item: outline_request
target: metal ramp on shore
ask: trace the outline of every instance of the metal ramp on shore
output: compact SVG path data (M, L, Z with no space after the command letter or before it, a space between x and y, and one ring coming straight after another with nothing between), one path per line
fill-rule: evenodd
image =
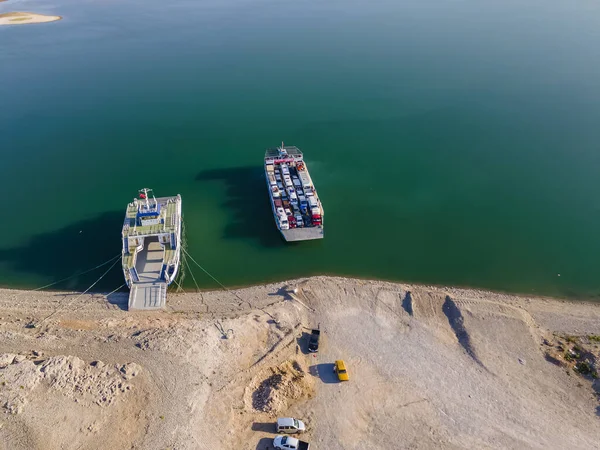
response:
M128 305L128 310L151 310L162 309L166 306L167 288L167 282L156 281L154 282L150 282L134 283L130 290Z

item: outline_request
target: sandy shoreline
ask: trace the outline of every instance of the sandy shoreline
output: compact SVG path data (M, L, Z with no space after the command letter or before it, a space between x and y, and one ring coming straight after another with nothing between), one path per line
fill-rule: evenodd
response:
M414 288L452 290L450 291L469 293L479 295L505 296L509 298L520 298L532 300L536 299L543 300L553 300L561 302L595 304L600 306L600 297L588 295L573 296L544 294L533 291L531 293L506 290L495 290L470 286L407 282L393 279L361 277L353 275L340 275L332 273L323 273L318 275L310 275L299 278L303 280L313 278L324 278L353 280L358 282L381 283L395 285L410 286ZM276 280L250 284L228 285L227 289L235 291L258 288L266 286L289 283L295 280ZM177 291L173 284L169 289L169 295L176 294L218 292L223 290L217 287L201 288L197 290L191 286L187 286L183 291ZM34 292L39 286L31 288L20 286L0 285L0 296L2 291L21 292ZM61 293L68 292L63 289L54 289L50 287L43 290L44 292ZM99 295L105 295L105 291L91 291L90 294ZM130 291L125 287L121 287L118 292L122 294Z
M268 449L274 435L271 423L275 417L297 416L309 423L306 437L314 450L357 450L390 448L388 442L398 442L397 448L595 448L600 430L600 385L596 379L580 373L585 368L597 369L600 347L600 304L479 291L332 277L315 277L234 290L235 294L219 291L168 295L166 312L126 312L127 293L81 295L77 293L0 290L0 380L0 407L5 409L0 429L0 448L95 448ZM305 354L305 332L319 323L323 334L319 354ZM341 385L332 378L331 365L338 358L346 359L352 380Z
M24 24L45 23L57 21L63 18L60 16L56 16L39 14L28 12L10 12L6 13L0 13L0 25L20 25Z

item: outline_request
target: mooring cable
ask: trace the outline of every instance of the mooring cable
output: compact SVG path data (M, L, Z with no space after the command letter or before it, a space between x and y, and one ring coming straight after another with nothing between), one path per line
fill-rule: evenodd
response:
M126 283L124 283L109 293L104 295L106 296L104 297L109 297L107 296L111 295L126 285Z
M68 280L78 276L83 275L104 266L108 264L121 256L120 252L119 254L100 264L92 268L82 272L78 273L46 285L34 289L28 290L23 290L16 294L19 295L29 292L33 292L41 290L52 286Z
M244 303L247 303L251 308L255 308L262 311L278 323L277 319L271 314L263 308L254 306L249 301L244 299L240 295L233 291L228 288L224 285L199 264L183 247L182 249L189 258L205 273L225 290L233 295L239 300Z
M251 303L246 300L245 300L236 293L225 286L205 269L184 249L183 250L188 257L205 273L218 284L225 290L231 293L242 302L246 302L250 304Z
M106 276L109 272L119 261L118 259L113 262L113 263L97 280L84 291L78 295L75 299L71 300L68 304L71 304L87 293L89 291L101 280ZM60 304L54 311L39 322L39 324L41 324L49 318L51 317L59 311L60 307Z
M198 293L199 291L200 293L200 289L198 284L196 280L192 270L186 257L185 252L184 254L184 260L186 265L189 270L196 287Z

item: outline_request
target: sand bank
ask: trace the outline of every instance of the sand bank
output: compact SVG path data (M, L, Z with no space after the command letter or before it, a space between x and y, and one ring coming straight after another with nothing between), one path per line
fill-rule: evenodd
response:
M600 431L600 386L591 374L581 374L584 362L595 371L600 353L600 305L468 290L327 277L318 277L235 290L237 296L221 291L170 295L164 313L126 312L127 293L80 295L75 293L0 291L0 406L6 410L0 429L0 442L12 449L106 448L267 449L274 435L273 420L279 416L296 416L306 420L311 448L335 450L429 448L596 448ZM319 354L306 354L306 331L320 324L323 335ZM335 359L346 359L351 380L339 385L331 370Z
M53 22L62 19L62 16L57 16L45 15L27 12L11 12L7 13L0 14L0 25L10 25L27 24L40 23Z

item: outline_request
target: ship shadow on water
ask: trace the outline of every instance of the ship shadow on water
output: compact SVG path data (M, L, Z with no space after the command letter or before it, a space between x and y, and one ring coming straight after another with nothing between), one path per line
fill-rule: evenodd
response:
M285 242L276 227L271 208L262 167L248 166L246 167L207 170L197 173L195 180L201 182L219 182L224 184L226 199L223 203L223 207L229 212L230 219L223 231L223 237L227 239L257 239L262 246L272 248L283 247Z
M16 275L20 273L39 277L41 286L81 273L120 255L121 230L125 211L113 211L104 213L91 219L76 222L63 228L34 236L24 245L0 249L0 263L6 264ZM112 265L110 263L89 272L60 283L49 288L53 290L66 290L83 291L88 288ZM120 258L113 268L93 287L92 292L110 292L124 283Z

